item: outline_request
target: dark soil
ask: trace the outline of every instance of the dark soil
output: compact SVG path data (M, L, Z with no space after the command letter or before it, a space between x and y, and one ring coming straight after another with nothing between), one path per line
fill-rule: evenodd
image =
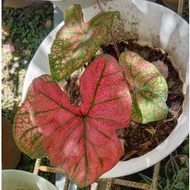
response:
M169 71L167 80L168 86L168 96L167 105L169 109L168 116L164 120L155 122L151 122L147 124L139 124L132 121L129 126L125 129L119 132L118 137L125 140L124 147L125 145L125 152L122 160L127 160L136 157L138 157L144 154L158 146L162 142L166 139L177 124L177 121L182 111L182 105L184 98L183 92L182 91L183 83L180 78L177 70L175 69L170 60L167 52L164 52L158 49L154 49L147 46L141 46L136 43L132 41L126 42L117 42L120 52L127 50L133 51L137 53L146 60L150 62L160 60L164 62L168 67L168 71ZM107 53L114 56L117 59L114 47L113 45L109 45L102 47L104 53Z

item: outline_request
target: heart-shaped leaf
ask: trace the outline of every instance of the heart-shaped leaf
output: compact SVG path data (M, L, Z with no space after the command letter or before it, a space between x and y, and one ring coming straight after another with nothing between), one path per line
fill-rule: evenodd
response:
M13 131L13 135L16 143L22 152L28 155L32 158L41 158L46 156L46 154L43 147L43 134L40 128L33 123L30 116L30 112L31 104L33 100L33 91L31 87L29 87L27 98L17 112L14 120Z
M61 168L68 174L69 178L79 186L86 186L92 183L104 173L112 168L120 159L122 152L122 147L115 133L116 130L127 126L130 120L132 100L122 73L116 60L112 56L106 55L102 55L94 60L87 68L80 79L80 91L83 101L80 105L76 106L71 104L66 93L61 90L57 83L51 81L51 76L43 76L33 81L34 98L33 105L33 120L39 125L43 132L44 136L44 146L53 165Z
M163 76L157 69L154 65L141 58L138 54L133 52L128 51L121 54L119 59L119 63L122 69L132 97L132 120L139 123L146 123L163 119L167 117L168 109L166 103L168 92L168 88L167 83Z
M84 66L92 58L103 43L107 40L109 35L112 30L115 16L119 16L119 12L115 11L116 12L102 12L98 14L94 17L87 23L84 22L83 17L82 9L80 5L73 5L65 11L65 23L63 27L57 32L55 40L51 48L51 52L49 55L50 67L52 76L54 81L59 81L65 79L69 76L76 70Z

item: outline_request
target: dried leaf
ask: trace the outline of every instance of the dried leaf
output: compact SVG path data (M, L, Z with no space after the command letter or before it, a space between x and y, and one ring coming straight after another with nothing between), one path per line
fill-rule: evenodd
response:
M169 74L168 67L163 61L159 60L157 61L152 62L153 65L156 66L156 67L164 77L166 79L167 79Z
M153 136L155 135L156 131L156 129L152 127L148 127L144 129Z
M132 151L127 151L126 154L125 153L123 160L122 158L123 161L127 160L137 153L139 150L130 150Z

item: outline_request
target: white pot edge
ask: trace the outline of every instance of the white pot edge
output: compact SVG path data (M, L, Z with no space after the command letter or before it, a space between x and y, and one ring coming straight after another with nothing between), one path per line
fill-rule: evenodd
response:
M25 171L13 169L5 169L7 170L2 170L2 186L3 190L8 189L16 190L17 189L29 189L52 190L57 190L57 188L50 182L44 178L38 175Z

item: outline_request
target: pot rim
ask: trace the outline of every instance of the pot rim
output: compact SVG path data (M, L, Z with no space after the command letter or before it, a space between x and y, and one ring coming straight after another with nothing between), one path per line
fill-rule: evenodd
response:
M19 185L20 184L26 186L28 184L31 190L32 183L33 184L35 183L37 186L37 188L44 189L46 187L46 188L50 188L52 190L57 190L57 188L50 182L44 178L40 176L30 172L21 170L13 169L4 169L6 170L2 170L2 185L5 186L5 182L8 181L10 186L12 182L13 183L15 188L15 181L17 181ZM23 176L25 180L27 178L31 180L27 180L27 183L24 179L23 184L22 183ZM41 186L40 184L44 184L45 186ZM22 176L22 179L21 178Z

